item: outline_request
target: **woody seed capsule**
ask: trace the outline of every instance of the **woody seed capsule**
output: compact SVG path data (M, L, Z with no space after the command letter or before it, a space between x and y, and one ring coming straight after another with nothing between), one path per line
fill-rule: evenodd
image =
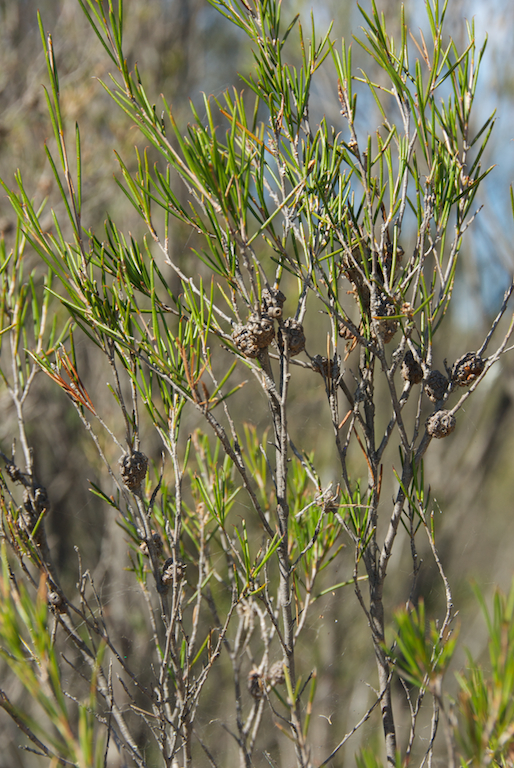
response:
M426 422L426 428L429 435L439 439L446 437L453 432L456 426L456 420L454 415L448 410L440 410L429 417Z

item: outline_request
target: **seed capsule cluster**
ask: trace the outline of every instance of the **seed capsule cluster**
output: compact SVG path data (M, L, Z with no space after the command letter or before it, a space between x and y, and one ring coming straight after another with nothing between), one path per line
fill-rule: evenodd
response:
M275 331L273 321L266 313L262 313L260 317L252 313L249 318L247 324L243 326L237 326L233 333L233 338L236 346L246 357L253 358L257 357L261 349L268 347L275 337Z
M485 367L485 362L481 356L473 352L468 352L455 362L451 372L452 381L461 386L469 386L477 377L481 375Z
M394 316L398 316L398 311L393 301L383 293L377 300L372 302L372 314L377 323L377 330L378 334L382 339L385 344L389 343L396 333L399 324L397 319L390 319Z
M325 356L317 355L312 358L311 362L313 370L321 374L326 379L337 379L339 375L339 363L336 355L333 359L327 359Z
M412 384L419 384L423 378L423 369L420 363L415 358L411 350L408 350L405 355L401 368L401 373L404 380Z
M486 362L480 355L474 352L468 352L455 362L450 371L447 367L448 378L438 371L432 371L425 381L425 390L430 399L436 403L444 398L449 386L469 386L482 374L485 368ZM436 438L443 438L452 433L456 426L456 418L450 411L441 409L429 417L426 422L426 428L429 435Z
M175 565L175 561L173 557L166 560L163 566L161 577L162 586L167 587L173 584L173 577L174 571L176 568L176 576L177 582L185 576L186 564L181 560L177 560Z
M291 356L299 355L305 348L305 336L302 324L293 318L287 318L282 324L283 308L286 297L278 288L264 288L261 295L261 311L252 313L245 325L238 325L233 332L232 337L238 350L248 358L257 358L260 352L271 344L274 340L276 335L274 322L279 320L282 332L288 336L288 351Z
M277 320L281 318L283 314L283 308L286 298L284 294L277 288L266 288L262 290L261 297L263 311L268 314L269 317Z
M439 370L433 370L428 375L425 381L425 391L430 400L435 403L443 399L448 387L448 380Z
M285 684L285 676L283 662L281 661L277 661L271 665L268 674L268 683L273 687L278 684Z
M134 491L140 490L141 484L146 476L148 465L148 459L146 455L139 451L133 451L130 453L124 454L119 461L121 476L124 484L129 490Z
M282 662L275 662L270 668L267 675L264 675L258 668L254 668L249 672L247 680L247 685L249 693L254 699L258 700L264 697L266 690L279 684L284 684L285 680L284 668Z
M453 432L456 426L456 420L454 415L448 410L438 410L428 418L426 422L426 428L429 435L438 439L446 437Z
M284 323L282 329L283 333L288 335L288 345L289 355L294 356L300 354L305 348L305 344L306 340L303 325L298 321L293 318L287 318Z
M57 613L66 613L67 609L66 602L62 594L53 590L48 592L47 597L47 602L50 608L54 609Z

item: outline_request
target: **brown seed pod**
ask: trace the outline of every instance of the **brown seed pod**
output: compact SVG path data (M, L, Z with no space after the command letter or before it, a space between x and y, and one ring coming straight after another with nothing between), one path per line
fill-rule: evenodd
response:
M266 312L271 319L277 320L282 317L283 311L281 307L277 306L267 307Z
M277 319L281 318L283 313L283 308L286 298L284 294L277 288L263 288L261 295L262 307L264 312L268 314L270 318Z
M256 343L259 348L263 348L268 347L275 337L275 330L273 321L266 313L262 313L260 318L256 315L250 315L247 325L254 336Z
M263 698L265 689L265 684L261 673L256 667L249 672L247 680L248 691L253 698L257 700Z
M426 428L429 435L438 439L446 437L453 432L456 426L456 420L454 415L448 410L440 410L429 417L426 421Z
M282 661L277 661L271 665L268 672L267 679L269 685L273 687L279 684L284 684L285 680L284 666Z
M173 584L174 562L175 562L173 557L166 560L163 566L161 580L163 586L167 587ZM181 560L177 560L176 565L176 575L177 581L183 578L185 575L186 564Z
M235 344L238 350L247 357L252 358L256 358L260 352L254 336L247 326L237 326L232 335Z
M293 356L300 354L305 348L305 336L303 326L301 323L293 318L287 318L283 325L283 333L287 333L289 344L288 343L289 354Z
M378 334L382 339L385 344L389 343L396 333L399 324L397 319L388 319L399 314L394 303L389 297L382 295L376 301L372 303L372 314L377 323L377 328Z
M47 602L49 606L55 610L60 613L66 613L66 603L63 597L59 592L55 591L50 591L47 596Z
M435 403L443 399L448 387L448 380L438 369L430 372L425 381L425 391L430 400Z
M148 465L148 459L146 455L139 451L133 451L129 454L124 454L119 461L120 471L123 483L129 490L134 491L140 490L141 484L146 476Z
M411 350L408 350L405 355L401 368L401 373L404 380L409 382L412 384L419 384L423 378L423 370L421 364L415 359Z
M237 348L241 352L247 357L252 358L256 358L260 350L269 346L275 337L275 330L273 321L267 313L262 313L260 317L256 314L251 314L245 326L237 326L232 335Z
M451 380L461 386L469 386L477 377L481 375L485 367L485 362L482 357L473 352L468 352L456 361L451 372Z
M339 364L336 356L332 359L327 359L325 356L317 355L312 358L311 362L313 370L321 374L326 379L337 379L339 375Z

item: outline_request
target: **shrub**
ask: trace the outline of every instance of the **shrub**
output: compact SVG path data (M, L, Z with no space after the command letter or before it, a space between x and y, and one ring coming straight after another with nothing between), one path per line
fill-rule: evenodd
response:
M78 125L70 131L61 108L58 71L51 40L40 23L50 86L46 96L56 144L45 150L61 197L49 228L20 173L15 190L2 183L19 221L11 250L2 252L2 379L17 412L19 452L4 453L1 632L2 656L32 699L14 703L4 690L0 702L36 752L61 765L249 765L328 765L360 727L380 712L388 766L409 762L426 698L433 702L427 757L432 760L441 715L449 766L476 741L492 760L507 755L512 739L510 708L494 733L476 721L472 702L496 697L496 687L462 676L462 739L456 747L457 722L441 686L456 641L452 592L436 542L433 506L423 463L434 438L451 440L463 406L508 348L513 325L503 328L512 285L483 341L441 370L442 337L463 240L475 217L477 192L488 171L480 163L494 123L492 115L473 130L471 118L482 50L476 50L473 25L463 51L443 34L446 5L426 3L430 40L413 36L418 60L402 13L399 42L390 37L373 1L360 42L373 74L352 72L352 48L304 30L297 17L284 22L279 0L211 0L211 4L246 36L255 60L242 90L208 98L184 133L164 97L157 107L136 65L130 68L123 49L123 3L78 0L117 74L102 84L148 144L136 152L135 167L119 156L120 186L149 232L140 241L107 216L104 233L94 232L83 219L82 141ZM36 475L25 410L37 371L43 371L67 395L104 465L104 476L90 487L129 545L124 581L141 594L118 618L80 557L77 588L64 586L44 530L52 499ZM346 735L311 729L321 648L315 634L316 602L331 611L338 596L354 592L377 669L376 694ZM425 536L447 597L444 616L426 623L424 602L416 599L419 535ZM402 529L410 542L412 573L402 582L407 608L396 613L396 634L389 636L394 610L384 591ZM107 362L116 412L86 385L77 339L87 340ZM344 126L338 131L309 113L309 99L319 73L329 68ZM322 391L331 459L318 459L305 437L303 409ZM406 747L397 740L393 681L399 679L411 716ZM367 136L357 129L357 87L374 101L380 123ZM260 397L268 409L260 424L251 424L253 401ZM173 241L187 229L190 254L176 256ZM378 752L367 749L357 759L359 766L379 765Z

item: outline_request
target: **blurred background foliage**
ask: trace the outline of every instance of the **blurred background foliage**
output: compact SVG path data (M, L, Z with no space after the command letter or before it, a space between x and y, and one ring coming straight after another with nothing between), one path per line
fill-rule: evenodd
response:
M85 225L101 232L107 212L139 240L144 236L143 224L112 179L119 171L114 148L128 166L135 163L134 145L145 146L95 78L108 79L109 61L75 0L0 0L0 176L10 180L18 167L38 202L48 195L53 206L59 205L44 151L44 141L53 142L42 85L47 81L35 11L40 10L45 29L52 33L60 75L62 108L69 124L80 123L84 167L83 196ZM508 355L496 366L459 420L459 429L426 457L426 475L432 478L432 497L441 510L437 523L438 547L460 609L460 647L467 646L475 658L486 652L486 628L469 585L473 577L487 598L496 584L508 591L513 574L514 508L514 358ZM514 265L514 234L507 187L514 179L514 65L511 48L514 37L514 5L507 0L452 0L447 29L462 46L465 19L475 16L479 45L487 31L489 41L477 96L483 119L496 107L498 119L483 166L498 165L482 186L480 203L485 206L465 241L452 316L447 322L445 355L450 362L477 345L496 312ZM76 581L77 561L73 546L79 540L83 559L94 573L112 617L117 619L127 651L144 656L146 629L136 611L131 611L131 588L123 575L128 549L108 509L88 491L90 481L98 483L101 470L96 453L67 398L45 377L38 375L26 415L37 473L53 504L47 522L48 539L65 584ZM189 100L202 112L202 93L219 95L230 85L243 88L235 73L249 70L252 53L235 30L203 0L132 0L127 5L125 44L130 66L137 62L147 88L156 98L163 92L184 131L191 116ZM360 610L350 588L321 598L303 640L316 646L318 676L316 700L322 714L312 724L322 756L337 722L338 734L348 731L370 703L363 680L373 679L374 661ZM336 469L330 465L326 434L330 427L322 387L316 388L312 376L296 382L297 397L291 407L290 423L303 429L303 445L311 445L320 460L326 456L326 481L334 480ZM111 405L104 362L83 338L76 338L81 376L94 402L103 402L108 422ZM355 1L323 0L312 13L320 33L334 20L333 38L349 38L361 23ZM342 126L336 79L328 62L312 98L313 121L325 114L328 125ZM409 539L404 537L404 551L397 550L387 584L391 604L405 602L410 584ZM417 584L428 611L444 605L443 586L420 538L420 557L427 556ZM29 756L14 747L6 717L1 719L0 767L29 765ZM0 445L7 454L16 431L16 417L6 392L0 391ZM240 408L248 422L262 426L268 417L265 398L243 394ZM174 223L174 258L186 260L194 243L190 232ZM17 224L8 202L0 196L0 226L8 245ZM406 16L414 29L425 23L422 0L406 0ZM366 131L378 122L374 104L361 102L358 129ZM155 462L161 452L154 431L142 426L142 446ZM399 21L397 1L379 0L392 32ZM312 0L292 1L286 4L308 18ZM340 559L340 582L351 577L353 562ZM408 712L403 722L398 712L399 740L408 732ZM362 746L360 731L350 743L349 756ZM455 654L454 669L465 664L464 652ZM354 45L355 70L359 65L360 48Z

